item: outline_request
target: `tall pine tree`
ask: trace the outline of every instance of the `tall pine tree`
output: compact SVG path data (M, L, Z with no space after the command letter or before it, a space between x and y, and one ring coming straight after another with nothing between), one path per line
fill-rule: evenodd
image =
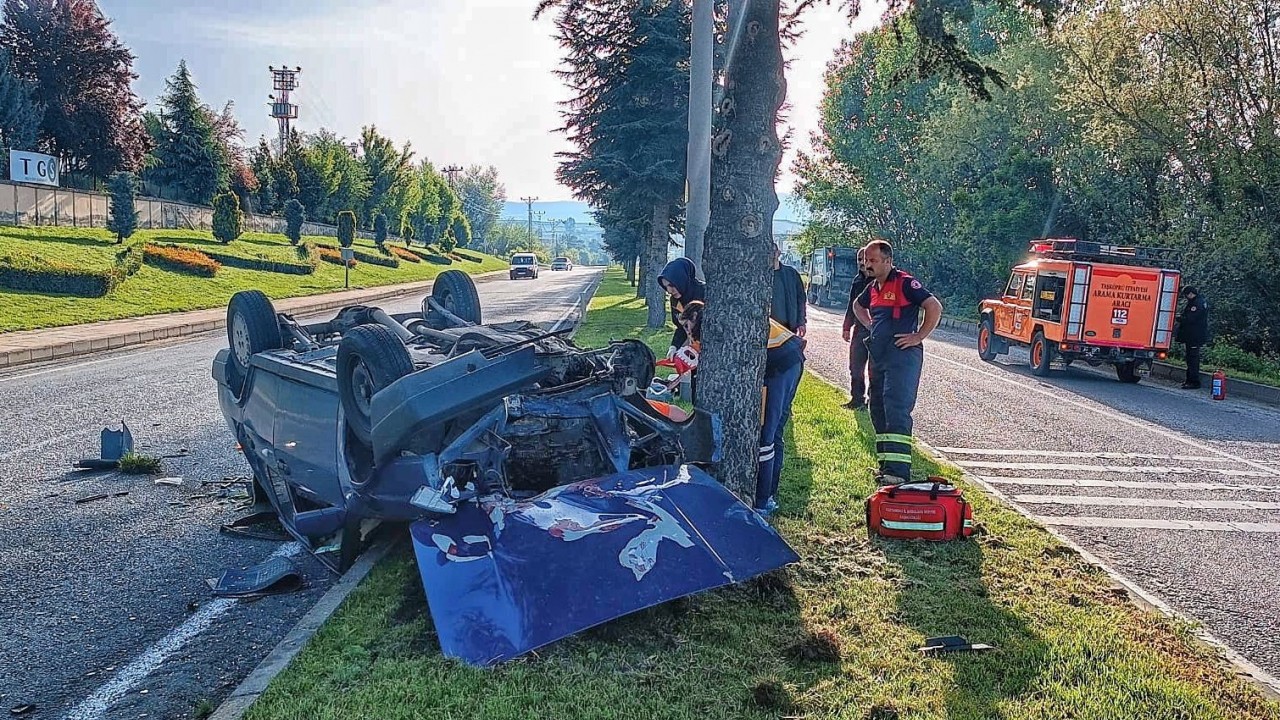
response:
M44 109L32 100L33 88L31 83L15 76L12 70L8 51L0 46L0 147L8 149L35 150Z
M215 194L227 188L229 175L228 158L216 131L212 114L200 101L195 84L183 59L174 75L166 81L166 91L160 100L160 126L155 153L157 164L151 175L163 184L177 189L182 199L196 204L208 204Z

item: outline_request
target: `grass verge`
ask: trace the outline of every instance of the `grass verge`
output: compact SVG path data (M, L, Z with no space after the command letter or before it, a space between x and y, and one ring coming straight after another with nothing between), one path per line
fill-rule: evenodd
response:
M867 539L861 502L872 490L868 418L842 410L843 394L815 377L805 377L795 404L776 526L803 558L799 565L743 584L666 604L595 628L522 659L484 671L441 657L410 549L384 559L247 714L250 719L413 718L847 718L859 720L1115 718L1237 720L1280 719L1280 709L1238 678L1185 625L1137 608L1112 587L1107 577L1034 524L973 488L967 488L977 510L980 531L971 541L944 544ZM642 337L656 348L666 348L667 331L643 332L644 306L616 269L607 272L577 342L591 345L622 336ZM955 633L996 646L995 652L924 657L917 649L926 637ZM931 467L955 479L958 470Z
M83 297L32 290L16 290L0 287L0 332L61 326L144 315L224 306L236 291L258 288L274 299L325 293L344 289L344 274L341 264L319 263L314 273L302 275L237 268L223 264L214 277L195 277L176 270L146 265L104 297ZM0 227L0 257L7 251L94 271L112 267L120 247L106 230L53 227ZM300 261L296 250L283 235L248 233L228 245L217 243L207 231L141 230L128 243L148 242L214 252L250 260L257 259L297 265ZM352 288L390 285L431 279L447 268L476 273L505 269L508 263L501 259L468 251L482 262L456 261L451 265L406 262L395 268L359 262L350 272ZM354 247L372 255L379 255L372 241L357 237ZM335 238L306 236L302 240L337 246Z

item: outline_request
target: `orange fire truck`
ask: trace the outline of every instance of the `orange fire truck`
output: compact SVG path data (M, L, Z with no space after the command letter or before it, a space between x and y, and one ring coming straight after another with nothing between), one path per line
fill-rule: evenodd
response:
M1110 245L1073 239L1040 238L1031 243L1032 259L1015 267L1001 298L981 301L977 344L980 357L987 362L1016 345L1029 348L1029 364L1034 375L1046 376L1055 362L1066 367L1077 359L1094 366L1113 364L1121 382L1136 383L1149 371L1154 360L1164 359L1171 344L1180 275L1171 249Z

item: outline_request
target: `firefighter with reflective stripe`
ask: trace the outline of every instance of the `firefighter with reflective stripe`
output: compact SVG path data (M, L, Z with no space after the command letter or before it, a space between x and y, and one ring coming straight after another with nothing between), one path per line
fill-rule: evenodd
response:
M784 458L784 421L788 417L803 370L805 340L770 318L766 349L764 391L758 461L758 471L754 509L766 517L777 509L776 495ZM703 302L697 301L688 304L681 314L680 323L693 343L700 344Z
M923 341L938 325L942 312L941 303L916 279L893 266L892 246L887 241L875 240L864 247L864 263L873 280L854 304L857 321L870 330L865 342L871 357L869 397L870 413L875 430L879 465L878 483L884 485L906 482L911 479L912 420L923 364ZM923 324L919 317L922 307L924 311Z

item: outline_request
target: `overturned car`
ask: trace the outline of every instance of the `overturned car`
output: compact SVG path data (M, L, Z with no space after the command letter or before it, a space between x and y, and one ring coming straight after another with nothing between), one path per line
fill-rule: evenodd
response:
M671 599L744 580L798 559L776 532L703 470L719 460L720 432L715 416L652 403L643 394L653 377L655 357L639 340L616 341L597 349L580 349L563 330L521 321L484 325L477 290L467 274L449 270L438 277L420 312L391 315L375 307L346 306L327 322L306 325L276 311L267 297L256 290L237 293L228 304L228 348L219 351L212 366L223 414L252 469L255 501L335 572L353 563L374 525L407 521L430 610L444 653L479 666L508 659L603 622Z

